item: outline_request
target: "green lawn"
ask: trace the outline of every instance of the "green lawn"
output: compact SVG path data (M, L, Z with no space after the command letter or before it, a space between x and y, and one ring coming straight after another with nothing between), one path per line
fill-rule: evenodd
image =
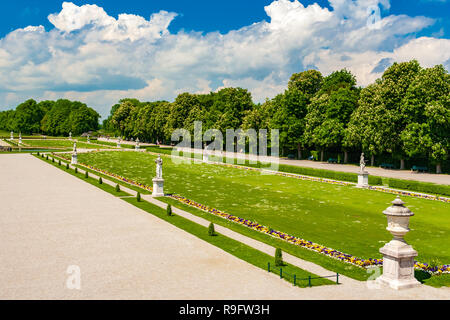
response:
M382 257L377 250L392 238L386 230L386 219L382 212L395 197L394 195L372 191L270 175L262 175L257 172L235 169L217 165L197 164L174 164L169 157L163 156L164 164L165 193L176 193L198 202L259 223L278 230L363 258L371 258ZM411 220L411 231L405 239L419 251L418 261L427 262L436 259L443 263L450 263L450 235L450 206L446 203L409 197L403 197L408 207L416 214ZM101 152L90 154L79 154L79 161L151 185L155 172L154 155L129 152Z
M35 147L56 148L63 148L61 149L73 148L74 141L71 141L67 139L63 140L50 140L44 139L46 140L29 139L31 140L23 140L23 144L27 146ZM89 143L77 141L77 148L82 149L108 149L111 147L105 146L101 146L91 143L93 144L87 144Z

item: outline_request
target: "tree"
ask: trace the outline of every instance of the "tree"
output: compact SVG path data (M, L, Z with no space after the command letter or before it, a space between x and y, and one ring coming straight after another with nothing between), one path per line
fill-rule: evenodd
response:
M308 99L304 94L295 88L287 90L282 94L277 95L271 102L273 110L276 110L270 122L270 127L280 129L280 145L282 149L282 153L285 154L286 149L293 150L297 150L298 154L298 158L301 158L301 152L303 145L302 137L304 132L305 124L304 120L307 110Z
M439 101L430 102L426 107L424 113L425 117L425 121L421 123L410 123L401 134L401 138L403 142L405 151L410 156L423 155L427 155L436 163L436 173L442 173L441 163L448 159L448 155L450 148L450 99L448 96Z
M385 71L381 79L377 80L375 84L370 85L362 90L359 102L360 107L355 112L349 125L349 129L346 133L345 145L359 145L371 154L371 165L374 165L375 155L387 152L400 159L402 170L404 167L404 159L406 155L403 149L403 145L400 138L400 134L405 128L410 117L408 108L404 108L403 100L407 92L409 87L414 80L421 69L419 64L415 59L409 62L395 63Z
M305 95L306 97L311 98L319 91L322 85L323 81L323 76L319 71L315 70L309 70L299 73L295 73L292 75L288 84L288 90L292 90L296 89Z
M40 123L45 114L43 108L42 110L35 100L31 99L17 106L14 117L14 130L20 132L29 134L34 133L38 133L40 130Z
M333 73L325 78L323 82L322 87L312 100L308 107L308 112L306 118L306 122L305 133L303 139L305 144L319 148L321 152L320 160L323 161L324 150L332 148L341 150L345 145L344 140L346 127L354 110L358 107L359 89L356 88L356 81L354 76L347 70L340 70ZM345 149L345 161L347 157L347 153Z
M123 101L122 101L119 107L114 113L111 119L111 123L114 129L118 130L122 136L125 135L130 116L136 107L131 101L125 100Z

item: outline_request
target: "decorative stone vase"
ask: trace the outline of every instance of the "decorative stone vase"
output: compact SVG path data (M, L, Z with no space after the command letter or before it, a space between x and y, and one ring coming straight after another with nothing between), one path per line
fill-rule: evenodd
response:
M403 238L409 231L409 218L414 215L408 208L404 206L404 203L399 196L392 202L393 206L387 208L383 213L387 216L388 224L387 230L394 236L393 240L385 245L380 251L383 255L383 274L376 280L379 284L387 286L397 290L415 287L422 284L414 278L414 259L418 254Z

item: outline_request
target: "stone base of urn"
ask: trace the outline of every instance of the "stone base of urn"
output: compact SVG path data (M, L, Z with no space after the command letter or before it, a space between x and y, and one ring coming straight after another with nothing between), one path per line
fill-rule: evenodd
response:
M358 175L358 182L356 186L356 187L361 188L368 188L369 186L368 179L369 173L365 171L363 172L359 172Z
M77 156L76 154L72 154L71 163L73 165L77 165Z
M164 192L164 179L158 178L154 178L153 181L153 191L152 196L155 197L161 197L165 195Z
M401 240L394 239L379 250L383 255L383 274L375 280L377 283L383 286L387 286L397 290L406 289L420 286L421 284L414 276L414 258L419 254L413 248L405 242Z

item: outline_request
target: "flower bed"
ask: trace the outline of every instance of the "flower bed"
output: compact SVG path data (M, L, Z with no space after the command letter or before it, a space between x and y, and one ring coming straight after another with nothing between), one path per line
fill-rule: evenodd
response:
M274 230L255 222L229 214L219 210L196 202L179 195L172 194L167 196L187 205L193 207L235 223L242 225L259 232L264 233L273 237L327 256L362 268L366 268L372 266L381 266L383 263L383 259L370 258L366 259L359 258L319 244L293 236L283 232ZM151 187L146 185L107 171L89 165L78 163L83 166L92 170L146 190L152 191ZM415 261L415 269L424 271L433 274L437 274L450 273L450 265L435 266L431 266L425 263ZM53 155L59 157L70 162L70 157L65 157L65 153L60 155ZM328 180L328 179L304 177L310 179L318 179L313 181ZM335 181L339 184L352 184L347 182ZM279 173L282 175L293 175L288 173ZM257 170L257 168L247 168L250 170ZM226 164L229 166L236 166L234 165ZM304 176L299 177L301 180ZM402 194L400 190L398 194Z

